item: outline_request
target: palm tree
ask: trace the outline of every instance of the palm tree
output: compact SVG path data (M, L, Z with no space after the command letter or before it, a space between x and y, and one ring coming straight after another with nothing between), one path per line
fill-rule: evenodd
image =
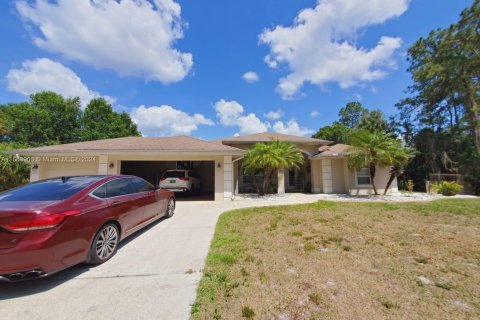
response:
M348 165L350 168L359 169L367 167L370 172L370 179L375 195L378 195L374 180L377 166L382 166L391 165L392 161L392 150L397 141L390 136L382 132L372 132L365 130L356 130L352 133L350 144L353 146L349 148Z
M412 149L404 147L401 145L400 141L396 140L392 144L388 151L390 158L390 163L391 167L390 172L390 176L384 191L383 195L386 195L389 188L394 179L398 177L403 174L404 167L408 162L414 155L414 151Z
M281 168L299 168L299 166L303 164L304 158L302 153L296 146L291 143L276 140L272 140L271 142L255 144L252 148L245 152L243 164L244 168L250 171L254 171L257 169L263 169L264 173L264 177L261 191L257 186L257 191L261 194L266 194L272 178L277 171Z

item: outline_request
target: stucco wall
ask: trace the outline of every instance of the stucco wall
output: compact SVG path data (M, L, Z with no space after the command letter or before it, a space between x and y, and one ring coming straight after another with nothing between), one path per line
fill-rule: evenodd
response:
M141 161L175 161L179 160L188 161L214 161L215 181L214 191L215 195L215 201L218 201L230 199L233 187L233 173L232 156L202 155L172 154L155 155L138 153L140 154L125 154L97 155L95 162L82 163L74 162L45 162L39 161L37 170L32 168L30 177L31 181L65 175L75 175L120 174L121 160ZM213 181L211 182L204 182L212 188L213 186ZM56 158L58 156L48 156Z
M347 188L345 182L344 164L345 160L343 159L332 159L331 163L332 169L332 191L333 193L342 194L347 192Z
M353 195L369 195L374 193L371 185L358 185L357 182L355 170L351 169L348 169L349 193ZM385 188L387 183L390 176L389 172L391 168L387 167L376 167L375 182L378 194L383 194ZM397 178L392 183L389 189L388 193L397 193L398 191Z

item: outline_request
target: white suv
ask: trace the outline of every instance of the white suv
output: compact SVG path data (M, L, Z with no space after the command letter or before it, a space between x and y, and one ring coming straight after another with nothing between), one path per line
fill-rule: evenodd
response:
M160 188L167 189L176 192L187 192L195 190L200 187L200 180L198 176L191 170L168 170L163 173L159 183Z

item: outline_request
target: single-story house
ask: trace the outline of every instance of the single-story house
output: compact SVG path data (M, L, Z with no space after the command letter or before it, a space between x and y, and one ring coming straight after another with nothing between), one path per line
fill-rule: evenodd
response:
M266 142L276 139L293 143L301 150L305 158L304 164L301 168L280 170L274 184L275 191L279 193L291 192L370 194L372 192L368 169L354 170L348 168L346 160L348 146L337 144L330 146L331 141L274 133L267 132L258 134L234 137L213 141L207 141L186 136L160 137L130 137L91 141L24 149L13 151L19 157L28 157L31 164L30 181L60 176L96 174L104 175L113 174L130 174L139 176L156 184L164 171L170 169L194 169L201 179L203 193L208 194L212 201L230 200L234 194L254 192L254 179L261 178L261 172L250 174L242 170L243 155L246 149L259 142ZM379 189L384 188L389 176L389 168L378 168L375 181ZM390 190L397 191L396 180Z

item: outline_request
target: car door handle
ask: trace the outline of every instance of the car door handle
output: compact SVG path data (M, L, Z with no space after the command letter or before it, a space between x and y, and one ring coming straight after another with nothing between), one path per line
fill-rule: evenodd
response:
M113 207L117 206L121 204L121 201L113 201L111 204L112 208Z

